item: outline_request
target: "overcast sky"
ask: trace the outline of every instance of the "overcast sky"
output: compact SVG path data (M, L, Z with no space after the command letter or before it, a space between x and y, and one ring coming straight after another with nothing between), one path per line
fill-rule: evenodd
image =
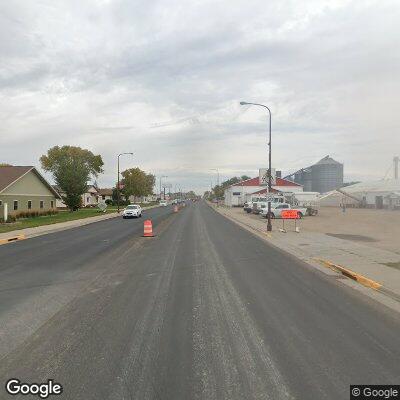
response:
M400 155L400 1L283 1L227 1L213 1L56 0L0 0L0 161L18 165L39 165L39 157L54 145L79 145L103 156L106 172L97 180L102 187L114 185L116 176L116 154L131 150L135 156L121 158L121 168L137 166L156 175L167 175L169 183L200 192L216 182L216 173L210 168L218 168L222 179L237 175L258 175L258 168L267 166L267 115L262 108L241 106L238 101L260 102L270 106L273 116L273 166L287 173L311 164L328 154L345 164L345 180L384 178L392 173L389 169L394 155Z

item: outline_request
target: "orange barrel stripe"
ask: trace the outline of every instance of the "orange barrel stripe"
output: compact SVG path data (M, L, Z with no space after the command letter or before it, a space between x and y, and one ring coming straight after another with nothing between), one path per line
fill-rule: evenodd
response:
M142 236L149 237L153 237L152 224L151 220L148 220L144 221L144 235Z

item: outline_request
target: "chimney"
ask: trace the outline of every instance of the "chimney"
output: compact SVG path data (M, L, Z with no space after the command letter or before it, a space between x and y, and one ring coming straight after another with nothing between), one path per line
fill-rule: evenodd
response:
M399 164L399 158L400 157L396 156L393 158L394 166L394 179L398 180Z
M282 177L281 174L282 176L282 171L278 170L276 172L276 176L277 178L281 178Z

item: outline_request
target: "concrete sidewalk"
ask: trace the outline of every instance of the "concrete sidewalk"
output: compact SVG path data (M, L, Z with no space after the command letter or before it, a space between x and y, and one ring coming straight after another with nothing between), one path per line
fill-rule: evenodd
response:
M315 265L318 259L337 264L377 282L400 298L400 255L393 252L362 244L330 236L320 232L300 231L300 233L294 232L294 221L285 221L286 233L280 232L278 228L282 228L282 220L273 220L274 229L272 233L266 231L266 219L246 213L241 209L237 208L215 207L215 210L247 228L256 231L272 244L310 264Z
M26 239L65 230L109 219L117 217L122 214L114 213L103 214L98 216L91 217L69 221L52 224L31 228L22 229L3 233L0 234L0 244L3 239L6 239L19 236L22 236ZM157 206L143 207L143 210L159 207Z

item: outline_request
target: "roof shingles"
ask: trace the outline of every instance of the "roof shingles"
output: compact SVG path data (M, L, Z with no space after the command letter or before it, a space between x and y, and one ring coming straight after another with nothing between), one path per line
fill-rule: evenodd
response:
M31 166L0 166L0 192L7 188L9 186L14 182L35 167Z

